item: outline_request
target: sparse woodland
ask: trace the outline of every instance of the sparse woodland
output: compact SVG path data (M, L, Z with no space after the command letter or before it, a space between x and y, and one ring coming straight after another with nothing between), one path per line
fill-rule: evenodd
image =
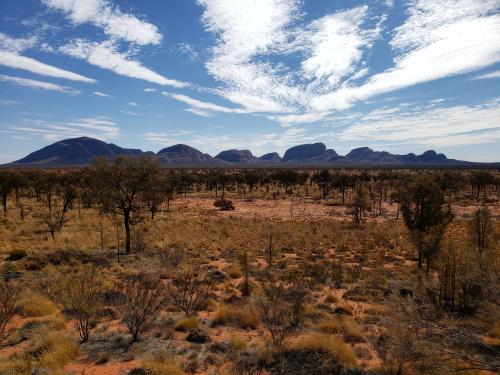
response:
M326 169L163 169L151 159L117 159L113 161L97 160L88 168L71 170L0 169L1 220L0 233L0 374L221 374L336 374L343 375L366 374L394 375L417 374L497 374L500 370L500 173L494 170Z

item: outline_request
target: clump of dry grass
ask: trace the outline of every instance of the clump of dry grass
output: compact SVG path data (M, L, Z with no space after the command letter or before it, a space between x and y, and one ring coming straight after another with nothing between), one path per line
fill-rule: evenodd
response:
M195 318L184 318L175 322L174 329L177 331L187 332L187 331L199 328L199 320Z
M321 332L329 334L336 334L340 333L341 330L340 323L337 319L331 319L327 320L324 320L320 321L317 325L317 329Z
M360 325L353 319L345 316L342 320L340 325L341 331L346 341L350 343L361 343L366 341L362 330Z
M62 331L52 331L43 326L37 332L34 340L35 346L43 353L38 359L40 367L46 369L51 373L61 370L65 365L78 356L80 349L78 344L74 338Z
M260 322L259 315L255 307L250 305L238 306L224 304L219 307L216 313L213 322L215 324L229 324L244 329L255 329L259 326Z
M47 298L39 294L29 291L22 294L20 299L19 304L21 311L24 316L33 317L39 317L56 314L58 310L54 303Z
M281 351L275 354L273 367L278 368L285 373L293 373L299 369L304 373L320 373L324 374L343 373L345 370L356 367L356 357L350 347L337 337L326 334L318 333L314 333L304 336L300 336L288 342ZM319 368L322 372L317 372Z
M234 351L240 351L246 349L248 346L248 342L242 337L235 334L231 334L227 341L229 348L233 350Z
M340 315L345 315L352 316L353 314L353 310L349 305L345 304L340 304L336 306L334 310L334 313Z

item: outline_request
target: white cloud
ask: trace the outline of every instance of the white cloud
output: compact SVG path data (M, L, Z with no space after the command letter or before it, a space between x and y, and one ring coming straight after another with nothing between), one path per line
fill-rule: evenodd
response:
M132 106L137 107L138 106L136 102L131 101L130 103L129 101L129 105Z
M18 55L17 53L6 51L0 51L0 64L15 69L19 69L29 71L36 74L58 78L62 78L75 81L79 81L89 83L94 83L96 80L62 69L42 63L34 59L27 57Z
M362 27L367 19L368 6L364 5L356 8L331 14L312 22L305 33L300 34L301 42L308 51L309 57L302 62L302 67L306 78L319 80L316 84L328 87L333 87L344 77L355 73L363 56L364 49L370 48L374 40L379 34L381 30L377 27L371 29ZM363 73L357 72L358 76Z
M61 11L76 25L86 23L90 23L103 29L104 33L114 39L121 39L125 41L145 45L151 44L156 45L160 44L162 37L156 26L152 24L142 20L131 14L122 12L118 7L113 5L108 0L43 0L43 3L51 9Z
M155 92L158 90L154 88L146 88L145 87L144 92Z
M181 42L177 44L175 50L185 55L192 61L196 61L198 58L198 53L195 49L193 45L186 43Z
M363 140L391 142L406 142L417 143L430 146L439 146L462 145L493 142L497 140L500 133L500 98L486 103L474 106L463 105L448 107L439 107L440 102L433 102L426 106L403 106L379 109L357 118L338 135L339 139L357 141Z
M164 92L161 93L166 97L170 97L176 100L184 103L196 109L204 111L210 111L228 113L248 113L248 111L241 109L235 109L218 105L213 103L201 101L182 94L175 94Z
M489 79L500 78L500 70L496 70L498 71L495 71L479 75L474 77L473 79L478 80L485 79Z
M80 39L76 39L71 42L59 48L59 51L72 57L82 59L95 66L112 71L120 75L143 80L162 85L177 87L187 87L186 83L167 78L142 65L139 61L131 59L127 53L122 53L118 52L117 47L111 42L95 43Z
M13 100L1 99L0 99L0 105L6 105L4 106L13 105L24 104L21 102Z
M0 49L6 51L12 52L19 53L27 49L34 47L38 41L36 36L31 36L27 38L14 38L0 32Z
M202 117L208 117L213 116L213 113L211 112L206 111L194 108L188 108L184 110L186 111Z
M374 16L367 5L332 13L305 24L301 16L302 1L268 0L245 1L197 0L204 9L202 20L205 28L218 38L212 49L213 56L206 64L207 71L222 85L215 92L250 112L276 113L267 117L288 125L311 122L322 119L330 112L348 109L359 101L365 101L379 94L395 91L409 86L478 70L500 61L500 17L498 0L411 0L404 4L407 8L407 19L392 31L392 39L388 42L394 53L394 65L380 73L369 76L368 60L375 41L381 37L387 15ZM299 55L300 69L290 65L290 58ZM393 7L394 1L385 1L388 7Z
M97 116L98 117L80 118L62 122L51 122L40 120L24 119L23 124L9 127L11 132L40 137L51 141L82 136L86 136L96 138L103 140L109 140L114 139L120 136L120 131L116 123L107 117Z
M414 0L410 5L408 18L402 25L395 29L395 35L390 43L397 54L394 67L369 78L365 84L357 87L344 87L331 93L313 98L311 104L313 109L319 111L348 108L356 101L363 100L379 94L394 91L405 87L446 77L475 71L500 61L500 43L497 36L500 35L500 15L495 13L500 7L498 0L444 0L439 2L428 0Z
M4 75L0 75L0 81L9 82L21 86L39 89L57 91L70 94L79 94L82 93L78 90L64 86L53 83L48 82L29 79L19 77Z
M104 97L113 98L113 96L111 95L109 95L99 91L94 91L93 94L100 97Z
M285 45L287 41L286 26L297 18L299 1L273 0L258 0L254 1L238 0L231 1L217 0L199 0L198 3L204 7L203 21L206 29L214 33L218 36L217 44L212 48L213 58L205 64L209 72L215 79L224 83L227 87L220 90L222 96L239 104L252 111L257 101L266 103L273 111L277 108L283 108L291 101L296 101L300 94L300 90L292 86L287 78L282 75L278 76L279 68L268 63L254 60L259 56L263 56L277 51Z

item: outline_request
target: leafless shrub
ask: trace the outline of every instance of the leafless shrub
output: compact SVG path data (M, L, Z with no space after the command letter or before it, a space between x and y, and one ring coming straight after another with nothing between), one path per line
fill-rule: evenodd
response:
M159 253L160 261L163 267L170 271L175 270L180 265L184 258L184 251L178 248L167 248Z
M139 335L149 328L156 314L164 304L165 300L166 292L161 280L155 277L147 275L135 275L133 277L121 280L117 288L121 296L117 299L116 304L118 310L121 315L122 322L126 325L131 335L134 342L138 341Z
M305 292L296 282L288 286L271 276L263 281L264 296L257 302L260 309L262 322L269 332L272 339L272 343L275 348L281 348L286 338L299 329L304 319L304 308Z
M99 315L103 304L104 286L102 276L98 269L93 266L85 266L73 273L67 274L61 274L47 277L40 282L39 287L40 291L47 297L51 299L63 312L71 317L75 322L76 329L82 342L87 342L91 329L95 327L100 317Z
M17 306L18 289L10 283L0 280L0 340L3 338L7 331L7 326L15 314Z
M171 303L185 313L186 315L191 316L202 309L206 304L210 296L211 284L210 282L201 271L198 271L193 268L189 268L178 272L175 278L171 283L170 298Z

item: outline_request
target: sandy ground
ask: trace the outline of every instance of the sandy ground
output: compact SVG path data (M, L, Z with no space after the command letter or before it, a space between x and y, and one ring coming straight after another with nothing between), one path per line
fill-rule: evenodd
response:
M255 199L251 201L240 199L232 199L235 209L234 211L219 212L213 205L214 199L207 198L181 197L172 201L170 205L170 210L182 210L193 211L199 215L217 214L227 216L288 220L292 219L297 220L317 220L325 218L343 220L350 220L350 208L346 206L334 205L327 202L318 201L308 198L291 198L274 200L264 199ZM383 203L382 208L382 215L378 215L367 213L365 218L369 221L375 221L396 220L398 207L396 203ZM452 205L452 211L457 218L470 218L475 210L481 205L476 204L465 207L457 205ZM492 213L492 217L496 220L500 219L500 205L497 203L488 205Z

